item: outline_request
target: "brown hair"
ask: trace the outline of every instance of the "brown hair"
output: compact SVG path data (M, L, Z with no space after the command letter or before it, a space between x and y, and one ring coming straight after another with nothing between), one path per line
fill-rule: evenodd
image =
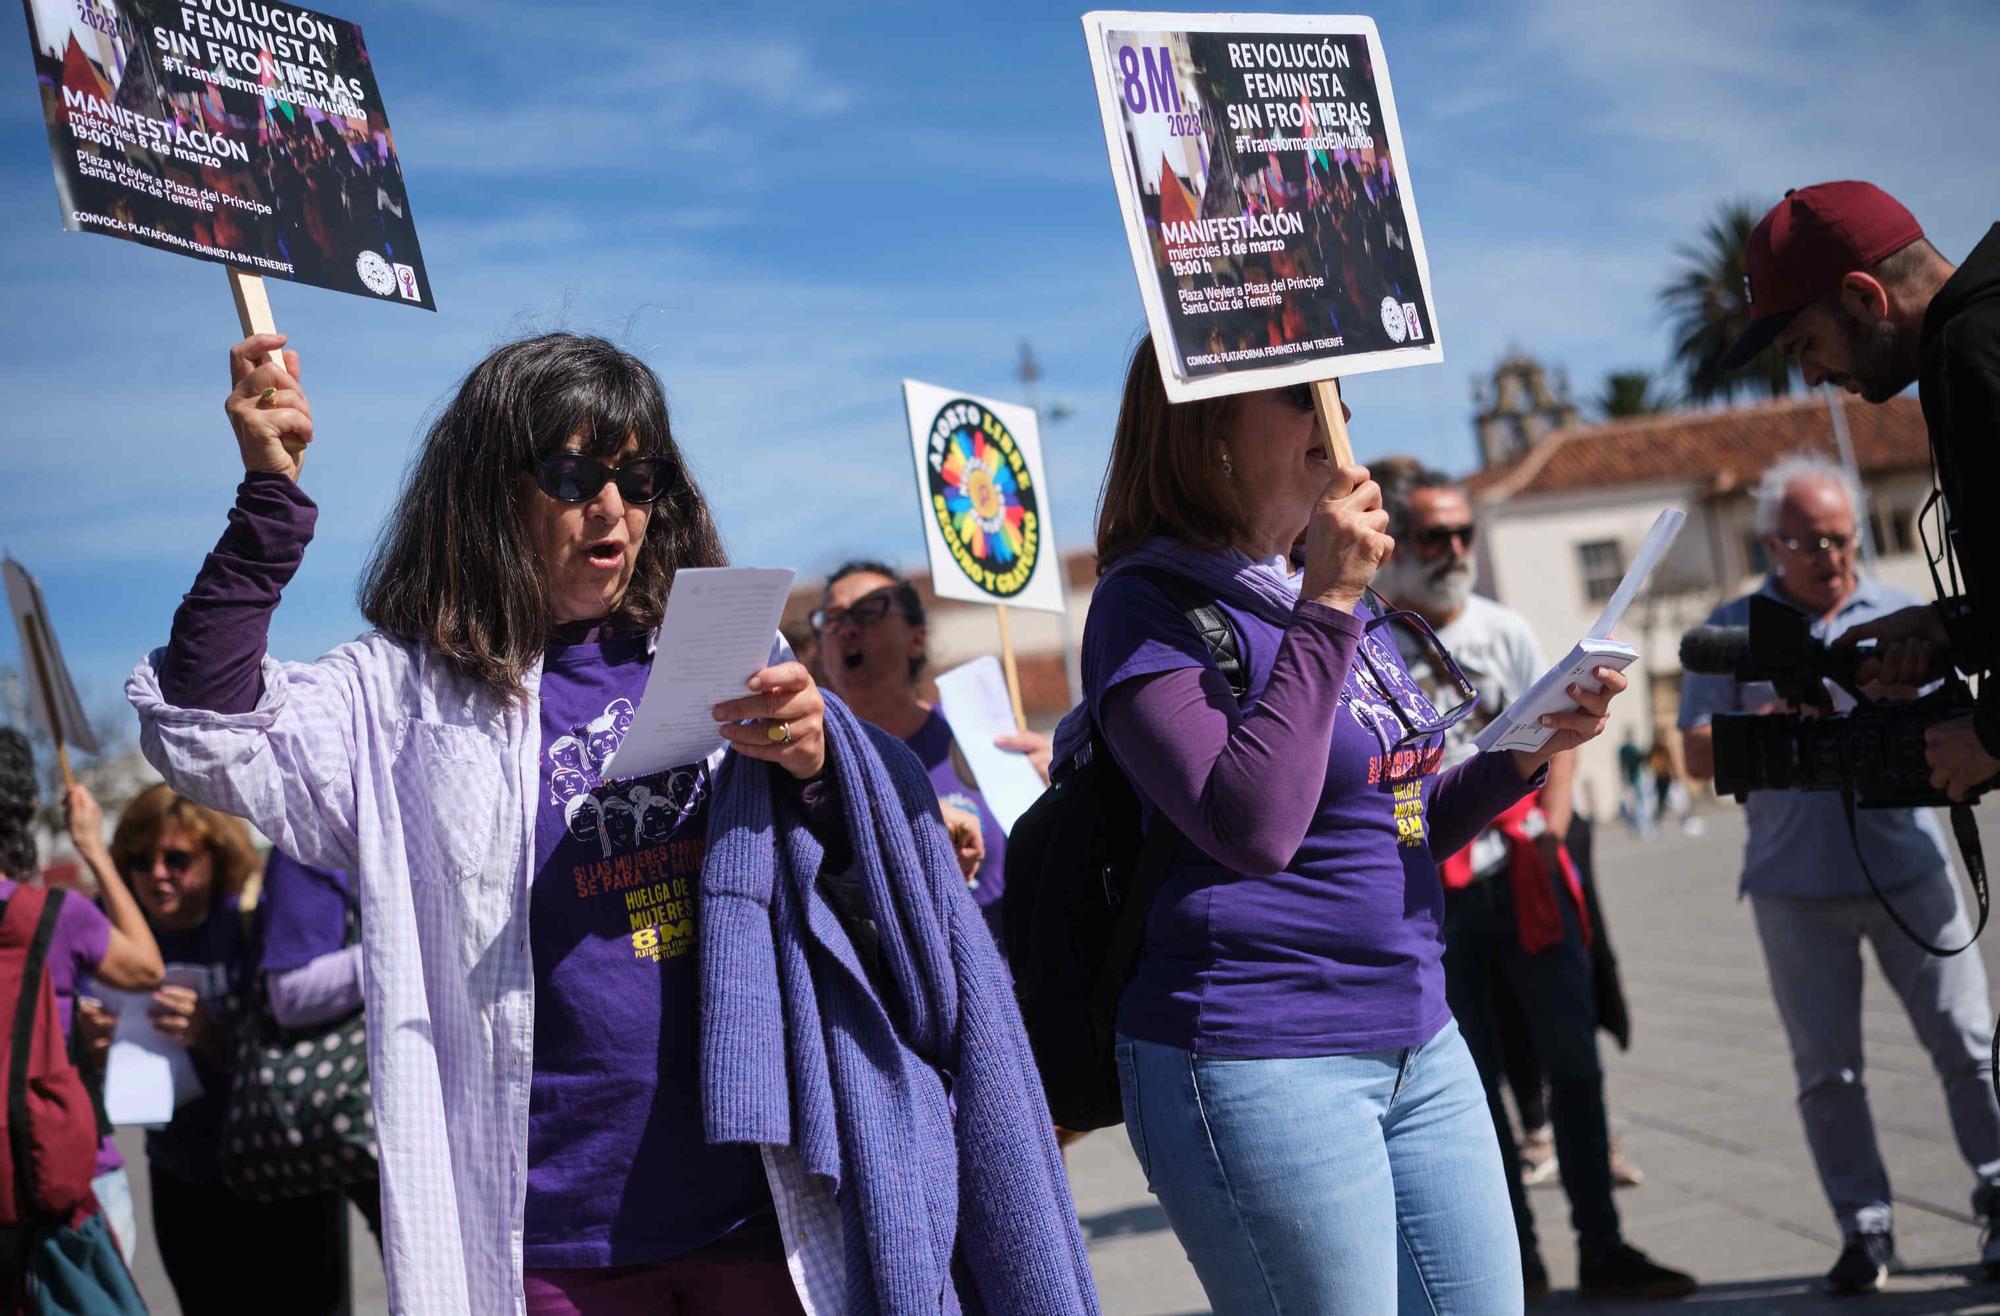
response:
M523 475L580 433L586 455L609 459L634 438L641 456L667 457L672 471L649 519L628 588L610 622L621 629L648 630L660 624L676 569L727 564L709 509L672 434L660 381L647 365L602 338L553 333L504 345L474 367L436 420L415 457L405 489L382 531L360 588L360 611L376 627L407 642L425 644L507 703L523 695L525 674L541 659L552 625L544 570L522 521Z
M1165 534L1199 547L1222 548L1240 537L1246 528L1246 513L1233 487L1222 475L1222 441L1235 409L1235 399L1228 396L1175 404L1166 395L1151 335L1140 340L1130 362L1097 516L1097 562L1099 574L1154 535Z
M169 785L160 782L134 797L120 815L109 846L111 858L121 874L129 871L134 862L149 859L167 822L178 824L205 847L212 859L214 899L241 895L248 880L258 870L258 857L243 821L208 808L175 793Z

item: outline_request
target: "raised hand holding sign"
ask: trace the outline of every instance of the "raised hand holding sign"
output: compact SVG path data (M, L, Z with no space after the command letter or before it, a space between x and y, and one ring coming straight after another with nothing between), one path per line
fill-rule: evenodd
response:
M299 383L300 359L296 351L282 350L286 339L279 333L251 334L230 349L229 360L233 386L223 406L237 438L245 472L272 472L296 480L314 429L310 404Z

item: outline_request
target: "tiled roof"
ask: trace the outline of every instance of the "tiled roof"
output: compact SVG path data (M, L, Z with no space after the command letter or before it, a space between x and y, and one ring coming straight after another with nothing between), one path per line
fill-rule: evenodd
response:
M1837 454L1826 400L1816 393L1804 399L1785 399L1739 409L1679 412L1554 431L1512 463L1474 473L1465 483L1477 501L1490 503L1525 494L1582 490L1631 484L1693 480L1708 494L1751 486L1767 466L1782 456L1807 448ZM1929 464L1928 441L1919 405L1913 397L1903 395L1882 406L1845 398L1844 411L1858 466L1865 473L1924 468Z

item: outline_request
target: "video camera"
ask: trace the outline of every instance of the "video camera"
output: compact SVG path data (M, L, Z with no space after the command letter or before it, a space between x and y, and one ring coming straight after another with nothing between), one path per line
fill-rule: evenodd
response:
M1976 702L1955 676L1931 694L1910 701L1867 702L1855 682L1856 670L1871 652L1863 648L1831 649L1812 636L1810 619L1774 599L1752 596L1748 627L1702 626L1686 632L1680 643L1681 664L1687 672L1730 676L1742 682L1767 682L1792 708L1815 713L1719 714L1712 723L1716 789L1742 802L1756 790L1852 790L1859 808L1947 806L1954 802L1930 783L1925 734L1929 726L1973 714ZM1835 714L1829 681L1860 701L1852 711Z

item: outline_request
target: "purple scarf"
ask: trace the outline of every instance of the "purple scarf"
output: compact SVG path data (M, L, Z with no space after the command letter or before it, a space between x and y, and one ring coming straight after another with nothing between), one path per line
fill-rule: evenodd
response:
M1288 625L1299 600L1301 577L1295 573L1281 573L1275 561L1257 562L1239 549L1203 549L1166 536L1154 536L1133 552L1115 562L1099 581L1099 585L1132 568L1163 570L1185 577L1214 599L1260 617L1281 628ZM1055 734L1054 761L1061 763L1086 742L1096 711L1087 700L1064 715Z

